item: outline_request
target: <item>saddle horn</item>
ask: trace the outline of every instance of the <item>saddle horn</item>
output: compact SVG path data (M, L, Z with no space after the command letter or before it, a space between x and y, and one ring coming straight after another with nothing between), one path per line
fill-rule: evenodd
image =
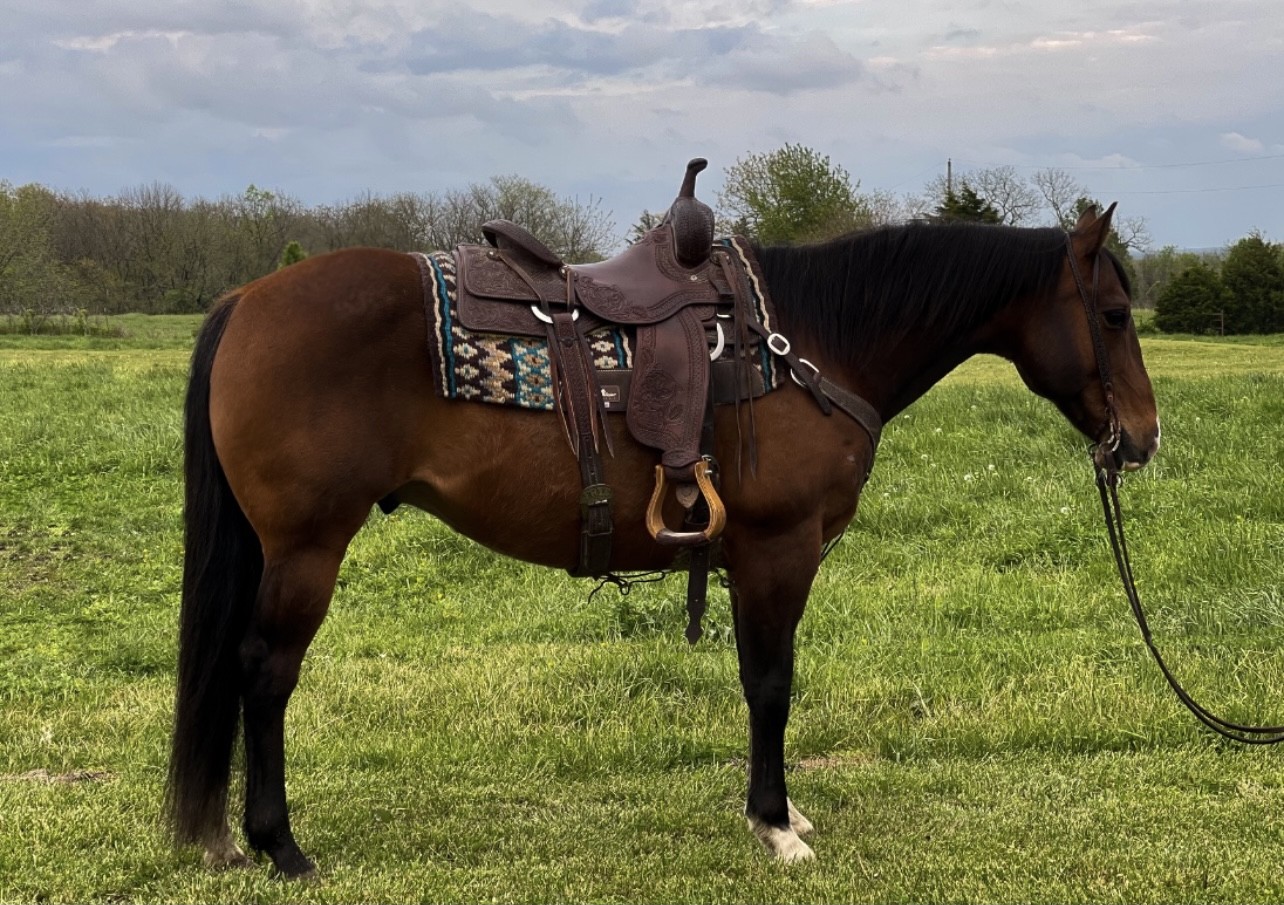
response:
M680 263L689 267L697 266L707 259L712 246L714 231L714 214L710 207L695 198L695 183L697 175L707 167L708 163L705 158L696 158L689 161L678 196L671 205L667 217L672 227L675 254Z

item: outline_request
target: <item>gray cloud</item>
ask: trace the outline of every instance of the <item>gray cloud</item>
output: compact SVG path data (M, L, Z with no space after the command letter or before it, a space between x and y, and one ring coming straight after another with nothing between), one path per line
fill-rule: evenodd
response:
M717 74L714 80L718 85L787 96L806 91L834 89L849 85L865 76L864 64L852 54L839 48L831 39L819 34L812 34L800 40L784 40L760 36L727 54L716 68Z
M707 60L717 58L743 45L756 31L747 27L725 27L668 29L646 24L632 24L615 33L589 29L554 20L533 27L514 19L475 13L455 19L442 28L422 31L412 36L410 49L401 62L413 73L449 72L464 69L501 70L540 65L587 76L621 74L655 68L671 70L683 67L702 68Z
M277 0L44 0L8 6L0 37L0 178L106 192L161 178L187 193L237 191L255 181L323 202L369 190L447 188L514 171L564 190L616 199L629 222L634 207L655 206L672 198L672 169L698 153L713 160L706 191L713 194L719 169L747 152L799 141L829 154L868 187L915 191L951 157L967 166L1086 166L1123 158L1145 164L1242 157L1284 145L1284 17L1262 0L1098 0L1056 5L929 0L912 8L885 0L496 0L483 5L455 0ZM1203 189L1282 182L1277 173L1243 161L1223 168L1077 170L1103 198L1117 191L1131 214L1149 215L1156 240L1208 246L1255 225L1284 239L1280 191L1203 193Z

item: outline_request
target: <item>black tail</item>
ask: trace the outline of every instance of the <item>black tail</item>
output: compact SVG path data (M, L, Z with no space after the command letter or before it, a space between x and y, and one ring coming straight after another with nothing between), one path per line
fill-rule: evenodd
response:
M195 343L185 404L185 555L180 622L176 707L165 808L178 841L197 842L213 839L224 826L232 753L240 716L239 644L244 634L263 569L261 546L257 537L232 494L214 448L209 411L211 368L226 326L238 300L235 295L222 302L207 316Z

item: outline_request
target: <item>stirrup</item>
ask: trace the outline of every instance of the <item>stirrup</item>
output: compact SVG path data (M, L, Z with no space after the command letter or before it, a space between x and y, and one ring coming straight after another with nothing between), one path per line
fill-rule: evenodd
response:
M695 531L673 531L664 524L662 513L666 484L663 465L656 465L656 485L649 504L646 519L647 529L657 543L667 546L689 546L711 542L721 534L725 526L726 518L725 508L712 482L709 463L701 458L694 465L693 472L696 483L709 510L709 522L703 529Z

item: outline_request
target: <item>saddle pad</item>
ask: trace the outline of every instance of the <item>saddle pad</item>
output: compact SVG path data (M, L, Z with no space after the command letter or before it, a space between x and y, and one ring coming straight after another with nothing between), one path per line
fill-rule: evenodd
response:
M547 342L543 337L515 336L470 331L463 327L458 317L456 265L452 252L440 251L428 254L416 253L424 278L425 308L427 319L427 344L437 392L441 397L549 411L554 410L551 369ZM634 330L610 324L587 335L598 371L633 368ZM721 240L745 270L756 314L767 329L774 329L773 311L762 286L760 274L750 251L739 238ZM767 392L779 387L787 372L777 368L765 345L760 345L754 363Z
M469 331L460 324L457 305L457 278L454 259L450 251L419 255L425 279L425 308L428 320L427 343L437 391L442 397L550 411L554 409L548 342L542 337L514 336ZM588 334L595 365L598 370L632 368L632 341L623 328L609 326Z

